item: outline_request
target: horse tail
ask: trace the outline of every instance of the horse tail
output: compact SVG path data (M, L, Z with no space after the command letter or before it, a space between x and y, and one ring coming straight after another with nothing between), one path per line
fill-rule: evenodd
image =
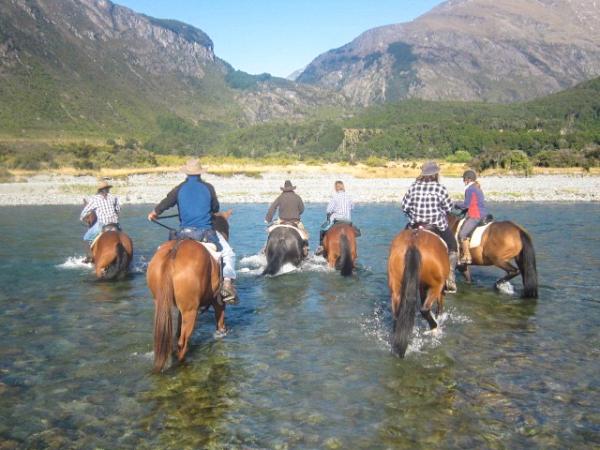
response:
M115 259L106 269L104 273L103 278L110 280L114 278L125 271L126 271L128 264L128 259L127 255L126 250L122 243L118 242L115 249L116 255Z
M353 266L350 244L348 237L344 233L340 237L340 251L339 264L341 271L341 276L348 276L352 274Z
M172 274L171 269L170 258L166 257L163 262L162 267L162 279L160 283L156 294L154 324L154 371L158 372L162 371L171 352L173 335L172 326L171 306L174 304L174 294Z
M404 357L414 325L419 295L421 263L421 254L417 247L412 245L406 250L404 261L404 271L402 280L400 305L396 312L396 316L394 322L393 349L400 357Z
M517 256L516 261L522 276L523 284L524 288L523 295L524 298L538 298L538 278L536 264L536 258L532 241L528 233L519 227L522 246L521 252Z
M281 236L273 241L267 243L266 253L267 255L267 265L263 272L263 275L274 275L280 270L283 265L286 254L288 249L287 248L286 240L285 236Z

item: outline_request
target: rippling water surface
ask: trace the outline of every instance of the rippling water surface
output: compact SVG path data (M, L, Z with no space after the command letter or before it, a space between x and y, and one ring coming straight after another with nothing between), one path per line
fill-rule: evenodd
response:
M495 293L490 286L501 275L498 269L474 269L475 284L459 283L459 293L448 297L440 332L432 336L420 316L407 357L403 361L391 355L389 341L391 322L386 275L387 245L405 222L396 205L359 205L354 215L364 234L359 240L359 271L347 280L327 270L323 260L312 257L301 270L270 278L259 277L264 261L257 254L266 239L262 222L267 204L234 205L231 238L238 257L240 305L227 308L228 336L215 339L213 312L201 315L186 363L159 375L151 374L153 304L145 282L145 268L158 244L165 238L164 230L144 220L150 206L125 206L121 223L135 241L133 275L117 283L95 282L91 268L81 263L83 229L77 223L78 207L0 207L0 448L416 448L589 448L600 445L600 332L600 207L596 204L492 204L495 216L520 222L533 234L541 286L537 302L518 299L520 280L514 280L515 295ZM305 217L314 249L324 205L309 205Z

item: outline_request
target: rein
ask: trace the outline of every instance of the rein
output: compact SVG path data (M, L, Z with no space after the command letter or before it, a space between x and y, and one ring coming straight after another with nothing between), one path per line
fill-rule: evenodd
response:
M176 229L168 226L160 222L156 219L152 219L152 223L153 222L164 228L168 229L170 231L176 231Z

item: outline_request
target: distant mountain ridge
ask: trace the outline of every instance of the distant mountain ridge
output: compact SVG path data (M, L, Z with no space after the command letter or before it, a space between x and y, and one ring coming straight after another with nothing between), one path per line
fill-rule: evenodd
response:
M237 126L275 118L302 118L319 106L343 101L342 97L319 88L297 84L280 78L255 76L236 71L227 63L215 56L212 39L202 31L179 21L151 18L105 0L3 0L0 4L0 131L58 129L67 133L109 130L134 134L144 133L156 126L157 118L163 116L176 116L196 126L206 123L219 123Z
M595 0L449 0L411 22L380 27L366 31L350 43L321 55L308 65L297 81L334 89L346 95L356 104L363 105L406 98L419 98L431 100L455 100L508 102L529 99L555 92L600 75L600 4Z

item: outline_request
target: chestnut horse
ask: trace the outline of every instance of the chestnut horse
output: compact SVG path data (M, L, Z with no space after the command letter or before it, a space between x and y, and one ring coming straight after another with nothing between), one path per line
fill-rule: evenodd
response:
M487 266L493 265L502 269L506 272L505 276L497 280L495 284L496 289L502 283L511 279L521 274L523 285L523 298L538 298L538 280L535 253L531 238L525 229L510 221L497 221L492 223L483 233L480 245L471 249L472 265ZM449 226L455 235L460 218L451 214L448 218ZM467 282L471 283L471 274L468 266L461 268ZM516 267L510 262L514 260Z
M98 279L111 280L126 275L133 255L133 245L130 237L115 225L107 225L93 242L90 250L95 268L95 272ZM97 221L97 217L93 209L81 220L89 227L93 226Z
M177 338L177 357L180 362L184 360L200 309L212 306L214 310L217 332L225 334L225 307L220 301L221 269L219 264L201 243L188 239L167 241L158 248L147 268L147 284L153 295L155 302L154 331L154 372L163 371L173 351L173 340L174 330ZM214 215L213 225L224 237L229 237L229 226L227 220L233 211ZM174 329L171 311L174 306L178 311L176 328Z
M392 343L392 350L402 358L405 354L414 325L417 305L420 304L420 312L428 322L431 329L437 328L438 324L431 312L432 305L436 302L436 313L439 317L443 310L444 298L443 290L449 271L449 261L447 248L441 238L432 232L420 229L408 229L399 233L394 239L391 244L388 262L388 284L391 295L391 302L394 324Z
M126 275L133 255L133 246L132 241L126 233L120 230L117 226L108 225L102 228L104 229L92 245L91 250L97 278L105 280L112 280Z
M339 269L342 276L350 276L355 266L355 261L357 257L356 230L351 224L337 223L332 226L326 233L323 239L323 255L327 260L329 267Z

